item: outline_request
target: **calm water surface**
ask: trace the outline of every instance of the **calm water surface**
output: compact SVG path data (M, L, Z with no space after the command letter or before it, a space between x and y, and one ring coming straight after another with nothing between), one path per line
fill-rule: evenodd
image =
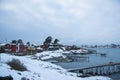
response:
M108 64L110 62L120 62L120 48L92 48L90 49L96 50L98 54L94 54L84 55L89 57L89 62L88 59L79 59L78 61L70 62L66 63L68 62L55 63L58 65L62 66L62 67L67 69L78 68L91 66L95 65L93 66L103 64ZM120 80L120 73L116 73L118 74L113 74L109 77L113 78L113 80ZM105 58L105 56L101 56L100 53L106 53L107 54Z

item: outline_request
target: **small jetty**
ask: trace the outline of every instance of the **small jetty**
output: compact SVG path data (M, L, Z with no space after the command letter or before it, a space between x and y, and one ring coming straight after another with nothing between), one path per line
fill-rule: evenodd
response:
M83 59L89 62L89 56L85 55L77 55L70 53L66 53L68 54L64 53L62 54L66 56L71 59L73 60L71 61L79 61Z
M80 73L82 73L84 75L89 75L87 74L96 75L109 75L113 73L120 72L120 63L114 63L110 62L109 64L98 65L94 66L86 67L71 69L67 69L67 71L71 72L75 72L79 74Z
M77 55L71 55L67 56L69 57L74 61L78 61L83 59L88 61L89 63L89 56L85 56Z

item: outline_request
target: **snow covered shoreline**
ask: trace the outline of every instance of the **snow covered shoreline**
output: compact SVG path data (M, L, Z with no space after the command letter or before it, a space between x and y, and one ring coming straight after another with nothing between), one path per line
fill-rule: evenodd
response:
M0 56L0 76L7 76L11 75L13 78L13 80L21 80L24 76L26 79L33 80L111 80L111 79L107 77L97 76L93 77L89 77L83 78L77 77L77 74L76 73L72 73L68 72L64 69L61 67L51 63L35 59L36 60L31 59L31 56L17 56L5 53L1 53ZM5 63L12 60L13 59L17 59L26 66L27 70L28 71L18 71L11 69L11 67Z

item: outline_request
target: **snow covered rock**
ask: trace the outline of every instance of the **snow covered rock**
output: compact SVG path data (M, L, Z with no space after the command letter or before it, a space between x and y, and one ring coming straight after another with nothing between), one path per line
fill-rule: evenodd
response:
M61 50L57 50L55 51L46 51L39 53L38 52L35 56L37 57L37 59L45 60L56 59L62 58L66 58L67 57L62 54L64 52Z

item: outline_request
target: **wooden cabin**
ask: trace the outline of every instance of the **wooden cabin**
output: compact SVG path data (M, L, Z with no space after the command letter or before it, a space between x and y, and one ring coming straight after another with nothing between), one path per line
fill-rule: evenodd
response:
M17 45L15 44L11 44L11 51L12 53L16 53L17 51Z
M5 43L5 52L11 52L11 46L8 42L6 45Z

